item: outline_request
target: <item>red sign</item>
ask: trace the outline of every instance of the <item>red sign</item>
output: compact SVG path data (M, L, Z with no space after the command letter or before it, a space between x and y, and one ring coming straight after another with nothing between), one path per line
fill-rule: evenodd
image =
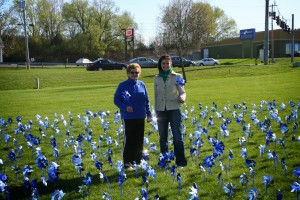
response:
M133 37L133 29L126 29L126 37Z

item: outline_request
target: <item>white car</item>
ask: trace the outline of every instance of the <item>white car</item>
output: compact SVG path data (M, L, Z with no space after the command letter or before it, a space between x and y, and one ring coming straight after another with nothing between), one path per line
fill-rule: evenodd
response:
M213 66L218 65L221 63L217 60L212 58L205 58L195 63L197 67L198 66Z
M91 63L93 62L86 58L81 58L76 61L77 66L82 65L83 66L87 64Z

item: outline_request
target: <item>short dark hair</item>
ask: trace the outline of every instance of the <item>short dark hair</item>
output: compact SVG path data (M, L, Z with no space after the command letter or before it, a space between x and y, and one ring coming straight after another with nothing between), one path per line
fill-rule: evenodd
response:
M159 60L158 63L158 70L161 71L162 71L161 64L162 61L166 59L171 60L171 59L170 55L166 54L164 55L162 55Z

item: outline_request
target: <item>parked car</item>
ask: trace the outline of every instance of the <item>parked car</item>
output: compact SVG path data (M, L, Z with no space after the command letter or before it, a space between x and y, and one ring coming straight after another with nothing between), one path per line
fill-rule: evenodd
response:
M81 58L76 61L77 66L82 65L84 66L85 65L89 63L91 63L93 62L86 58Z
M212 66L219 65L220 63L219 61L213 58L205 58L195 63L197 66Z
M171 56L172 61L172 65L175 67L178 66L176 67L181 67L181 63L180 58L179 56ZM190 60L185 59L187 58L182 57L183 64L185 67L188 66L195 66L195 62Z
M101 58L87 65L86 69L90 71L101 70L117 70L117 69L121 70L125 70L127 67L128 66L124 63L122 63L107 59L103 59Z
M300 51L295 51L294 53L294 57L300 57ZM288 53L287 56L290 57L291 57L291 53Z
M139 58L135 58L129 61L128 64L133 63L137 63L143 68L156 68L158 63L157 61L150 58L144 57L137 57Z

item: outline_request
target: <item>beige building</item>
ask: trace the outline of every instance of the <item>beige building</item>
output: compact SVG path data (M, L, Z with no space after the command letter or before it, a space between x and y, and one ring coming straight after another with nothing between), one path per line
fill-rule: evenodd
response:
M252 40L242 40L238 37L234 38L226 39L219 42L208 43L203 45L201 57L228 58L260 58L260 53L263 49L264 45L264 31L261 32L256 32L256 37ZM291 37L292 35L279 29L273 31L269 31L269 42L270 58L271 56L272 45L273 46L274 52L274 58L289 56L291 51ZM295 30L294 40L295 44L294 49L296 54L300 52L300 30Z

